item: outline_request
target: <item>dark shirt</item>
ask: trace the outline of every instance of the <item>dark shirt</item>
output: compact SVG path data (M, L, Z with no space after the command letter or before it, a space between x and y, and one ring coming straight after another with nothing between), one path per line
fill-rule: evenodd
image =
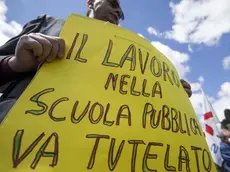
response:
M221 140L220 147L220 151L222 156L224 160L224 168L229 172L230 172L230 145L225 143L222 141Z
M2 86L8 82L12 81L24 75L24 73L18 73L13 71L10 67L8 63L9 59L10 61L11 56L6 57L4 60L1 61L0 66L0 86Z

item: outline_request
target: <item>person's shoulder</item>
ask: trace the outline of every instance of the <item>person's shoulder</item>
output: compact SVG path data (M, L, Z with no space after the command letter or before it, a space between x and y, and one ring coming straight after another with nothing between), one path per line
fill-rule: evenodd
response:
M60 19L56 17L51 15L46 14L42 14L36 17L38 18L35 19L39 20L44 19L47 21L58 20Z
M53 18L57 19L57 17L50 15L46 14L42 14L38 16L37 15L37 19L40 19L45 17L46 18Z
M63 24L65 21L66 20L50 15L46 14L42 14L40 15L34 20L31 22L39 23L43 26L41 27L49 27L57 23L61 23L63 26Z
M58 20L63 20L63 19L50 15L46 14L42 14L38 16L30 21L31 23L31 21L34 22L40 21L44 21L48 22Z
M45 14L44 15L40 15L39 18L41 19L40 22L41 28L40 26L39 33L40 33L51 36L59 36L60 33L63 26L65 22L66 21L62 19L57 17Z
M64 22L65 20L51 15L45 14L38 16L38 18L45 18L46 23L55 22Z
M23 29L25 29L29 27L29 28L33 26L33 27L36 26L42 25L45 21L46 22L57 20L57 18L53 16L45 14L42 14L36 17L31 18L30 22L29 20L24 26Z

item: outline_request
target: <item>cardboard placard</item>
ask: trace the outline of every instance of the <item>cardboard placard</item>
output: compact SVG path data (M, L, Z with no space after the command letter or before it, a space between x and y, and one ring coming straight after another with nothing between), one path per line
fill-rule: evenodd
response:
M66 53L65 58L43 66L16 104L9 113L0 127L0 172L7 172L37 172L72 172L77 171L81 172L88 171L96 172L113 171L121 172L160 171L216 171L201 128L188 97L181 84L177 71L170 61L148 42L134 33L120 27L107 23L72 14L68 18L60 36L66 40Z

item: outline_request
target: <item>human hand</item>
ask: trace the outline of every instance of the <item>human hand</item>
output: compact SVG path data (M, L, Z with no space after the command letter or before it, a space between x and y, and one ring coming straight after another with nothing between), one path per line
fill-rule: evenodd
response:
M188 95L188 97L191 97L192 96L192 92L190 84L186 81L182 79L181 78L181 83L184 89Z
M15 56L12 57L9 61L9 65L12 70L16 72L25 72L36 71L36 68L37 70L39 64L44 61L51 62L55 60L56 58L60 59L64 57L65 51L65 42L62 38L44 35L45 34L35 33L30 33L32 34L25 35L20 38L16 47Z

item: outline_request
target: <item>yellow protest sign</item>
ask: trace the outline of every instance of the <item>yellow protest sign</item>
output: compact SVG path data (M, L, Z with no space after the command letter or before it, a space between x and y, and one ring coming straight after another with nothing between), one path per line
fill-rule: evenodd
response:
M45 64L4 120L0 127L0 172L7 172L33 171L42 172L72 172L77 171L81 172L88 171L102 172L112 171L123 172L158 171L162 172L167 171L216 171L201 128L186 93L182 87L180 80L175 68L167 58L158 51L148 42L134 33L117 26L76 15L71 15L67 20L60 36L66 40L66 54L65 59L56 61L51 64Z

